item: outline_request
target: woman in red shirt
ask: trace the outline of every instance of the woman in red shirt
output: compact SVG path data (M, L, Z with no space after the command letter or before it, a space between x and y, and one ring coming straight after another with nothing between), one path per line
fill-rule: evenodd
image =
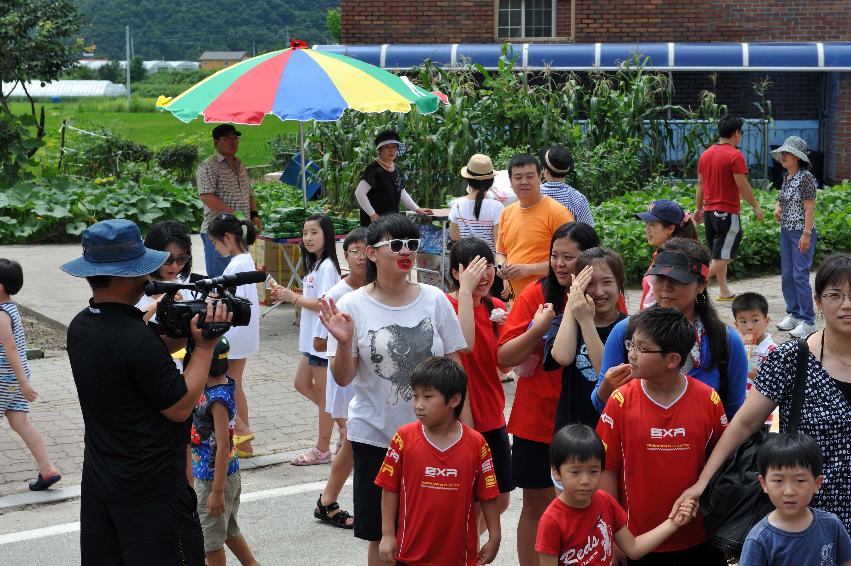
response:
M523 503L517 529L517 552L520 566L537 565L537 557L534 547L539 519L555 495L551 476L548 450L554 429L556 410L561 388L561 370L545 371L542 367L544 335L551 327L554 317L564 311L566 297L577 260L583 251L600 245L599 237L590 225L572 222L559 227L553 234L550 247L550 263L548 275L525 289L515 300L500 337L497 355L499 367L517 366L519 378L507 430L513 435L512 454L512 478L514 485L523 489Z
M472 420L471 426L483 435L491 450L495 474L500 492L498 503L501 514L508 508L513 487L511 472L511 454L504 415L505 397L497 362L497 345L500 326L506 321L506 306L501 300L491 297L489 292L495 277L494 254L485 241L473 236L457 240L452 246L450 256L451 273L456 290L447 295L459 318L467 346L460 355L461 362L468 377L468 387L467 406L462 414L471 414ZM479 524L480 532L484 526L481 520Z

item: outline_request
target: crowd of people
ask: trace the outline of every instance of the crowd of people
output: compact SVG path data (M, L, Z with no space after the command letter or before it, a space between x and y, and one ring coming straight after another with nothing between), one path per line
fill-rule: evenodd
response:
M787 316L776 327L804 340L809 350L799 426L789 431L798 341L773 342L766 298L755 292L732 293L725 274L741 242L740 199L748 201L761 219L740 150L742 120L726 116L719 124L719 142L702 154L694 212L668 200L655 200L647 210L629 211L648 238L648 269L642 281L627 282L619 251L602 247L587 198L564 181L574 165L569 151L559 144L511 159L507 170L516 201L506 206L488 195L496 176L490 157L477 153L459 173L469 187L449 211L451 291L418 282L412 276L421 242L418 225L398 211L401 204L421 215L433 213L415 204L395 163L402 141L394 131L382 132L375 140L377 159L367 167L355 192L364 226L345 236L341 270L331 218L317 213L304 221L301 247L302 291L271 283L274 298L301 308L295 389L317 406L316 445L291 461L296 466L330 465L327 483L311 513L324 524L350 530L366 543L368 565L489 564L499 552L511 490L522 489L516 560L520 566L565 564L722 565L727 557L710 544L697 501L727 457L779 410L779 431L760 451L759 479L775 508L746 538L740 564L851 564L851 360L846 346L851 335L851 253L834 253L818 266L813 293L808 283L816 240L814 205L817 194L803 140L792 137L773 154L787 171L774 214L781 224L782 286ZM68 327L68 351L86 428L81 507L81 552L83 564L226 564L225 546L245 565L257 564L237 521L241 488L238 462L255 454L245 386L247 359L259 350L259 306L256 285L239 285L234 293L251 304L251 322L221 332L232 318L222 301L208 301L204 320L192 319L190 340L163 336L152 330L163 295L144 296L147 281L192 282L192 242L184 225L169 221L153 226L143 241L137 226L123 219L97 222L83 233L83 255L61 268L91 285L92 300ZM204 249L208 277L255 270L250 248L263 225L237 152L240 132L224 124L212 130L216 153L198 169L198 186L204 206ZM19 264L0 259L0 380L0 402L12 428L22 436L39 465L31 490L47 489L62 477L25 414L36 394L29 381L23 328L12 297L24 283ZM624 294L629 282L643 286L638 312L628 312ZM354 507L350 513L336 502L351 474ZM508 420L503 380L512 375L518 383ZM716 302L730 300L734 328L723 323ZM696 222L705 222L708 247L702 244ZM815 309L824 317L824 329L815 328Z

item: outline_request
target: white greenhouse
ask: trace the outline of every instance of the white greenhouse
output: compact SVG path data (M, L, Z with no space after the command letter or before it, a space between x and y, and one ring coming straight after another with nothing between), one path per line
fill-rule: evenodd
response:
M26 83L26 89L30 96L41 98L66 98L89 97L114 97L127 95L125 85L117 84L103 80L58 80L47 83L43 83L39 81L30 81ZM26 93L20 84L16 84L11 93L10 97L25 97ZM3 92L7 92L15 83L3 83Z

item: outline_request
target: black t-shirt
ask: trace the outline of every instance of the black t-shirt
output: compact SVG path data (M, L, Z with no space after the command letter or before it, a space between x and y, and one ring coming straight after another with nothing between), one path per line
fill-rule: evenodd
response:
M364 171L362 179L372 187L367 193L367 197L371 205L379 216L390 213L398 213L400 209L400 202L401 194L404 189L404 178L398 166L390 173L374 160ZM360 214L361 226L368 226L371 222L369 216L361 209Z
M600 416L590 399L597 380L597 375L588 356L586 346L582 332L577 323L577 328L577 351L573 364L562 369L562 386L557 408L555 423L555 432L567 424L582 423L595 429ZM551 332L545 344L544 370L553 371L561 366L551 357L551 351L556 334L555 330ZM604 344L615 325L626 316L621 313L616 321L605 327L597 327L598 336Z
M71 366L85 424L85 443L82 488L106 500L135 501L157 497L186 486L186 448L190 435L191 419L181 423L171 422L160 412L176 403L187 393L186 384L160 337L142 320L142 312L132 305L90 302L90 306L75 316L68 329L67 344Z

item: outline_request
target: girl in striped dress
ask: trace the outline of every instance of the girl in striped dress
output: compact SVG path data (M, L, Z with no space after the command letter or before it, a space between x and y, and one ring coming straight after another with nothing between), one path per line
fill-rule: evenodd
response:
M45 490L61 479L60 472L50 459L42 437L36 428L28 421L29 403L37 398L38 394L29 383L30 372L26 352L26 344L23 325L18 309L11 296L19 292L23 284L22 267L14 260L0 259L0 413L6 416L12 429L22 438L38 463L38 477L28 485L31 491Z

